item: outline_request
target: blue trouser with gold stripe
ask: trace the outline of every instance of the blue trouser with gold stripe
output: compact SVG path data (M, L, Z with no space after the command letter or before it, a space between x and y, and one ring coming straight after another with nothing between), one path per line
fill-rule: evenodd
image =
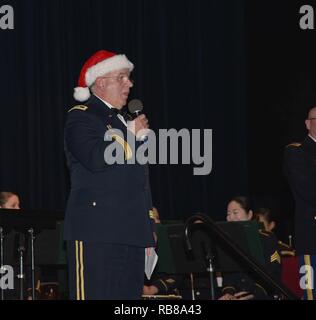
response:
M316 255L301 255L299 256L300 276L300 286L304 293L304 300L316 300L315 276L316 266Z
M144 268L145 252L143 248L124 245L75 241L67 241L69 272L69 283L70 299L75 300L83 300L87 299L92 300L131 300L140 299L142 294L144 278Z

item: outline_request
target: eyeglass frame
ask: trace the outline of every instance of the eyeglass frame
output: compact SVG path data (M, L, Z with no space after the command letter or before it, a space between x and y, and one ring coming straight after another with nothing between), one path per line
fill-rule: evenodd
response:
M129 81L133 84L135 83L134 79L132 79L131 80L130 75L122 74L120 74L116 76L104 76L100 78L116 79L117 82L122 83L127 83ZM126 80L123 79L126 78Z

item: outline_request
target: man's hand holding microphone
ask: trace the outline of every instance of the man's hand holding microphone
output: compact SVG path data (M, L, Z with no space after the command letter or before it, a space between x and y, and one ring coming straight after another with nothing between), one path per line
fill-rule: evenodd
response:
M149 127L148 120L145 115L145 114L142 113L143 107L143 105L141 101L137 99L134 99L129 102L128 106L129 112L131 115L133 119L132 121L128 121L128 125L127 126L128 130L132 132L137 138L139 140L145 140L148 132Z

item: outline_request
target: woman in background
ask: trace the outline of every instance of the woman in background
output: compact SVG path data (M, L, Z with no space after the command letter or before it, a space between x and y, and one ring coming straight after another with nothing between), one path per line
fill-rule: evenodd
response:
M17 194L16 194L12 192L0 192L0 209L20 209L20 200ZM17 288L13 290L12 290L7 294L6 299L10 299L8 300L15 299L13 300L18 299L19 293L19 289ZM28 289L25 291L24 295L26 299L31 300L31 281L30 277L27 277L27 285ZM38 280L36 282L36 297L39 298L40 288L40 281ZM39 268L36 268L35 274L37 280L40 276L40 272ZM16 233L15 238L15 243L19 243L19 233ZM17 264L15 267L15 274L17 274ZM30 270L28 270L26 274L30 274Z

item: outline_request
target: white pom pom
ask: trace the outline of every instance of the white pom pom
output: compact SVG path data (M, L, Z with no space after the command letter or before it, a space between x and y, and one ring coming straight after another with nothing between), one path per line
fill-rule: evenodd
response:
M75 100L82 102L88 100L90 97L91 96L90 91L88 87L76 87L74 90L74 94L73 96Z

